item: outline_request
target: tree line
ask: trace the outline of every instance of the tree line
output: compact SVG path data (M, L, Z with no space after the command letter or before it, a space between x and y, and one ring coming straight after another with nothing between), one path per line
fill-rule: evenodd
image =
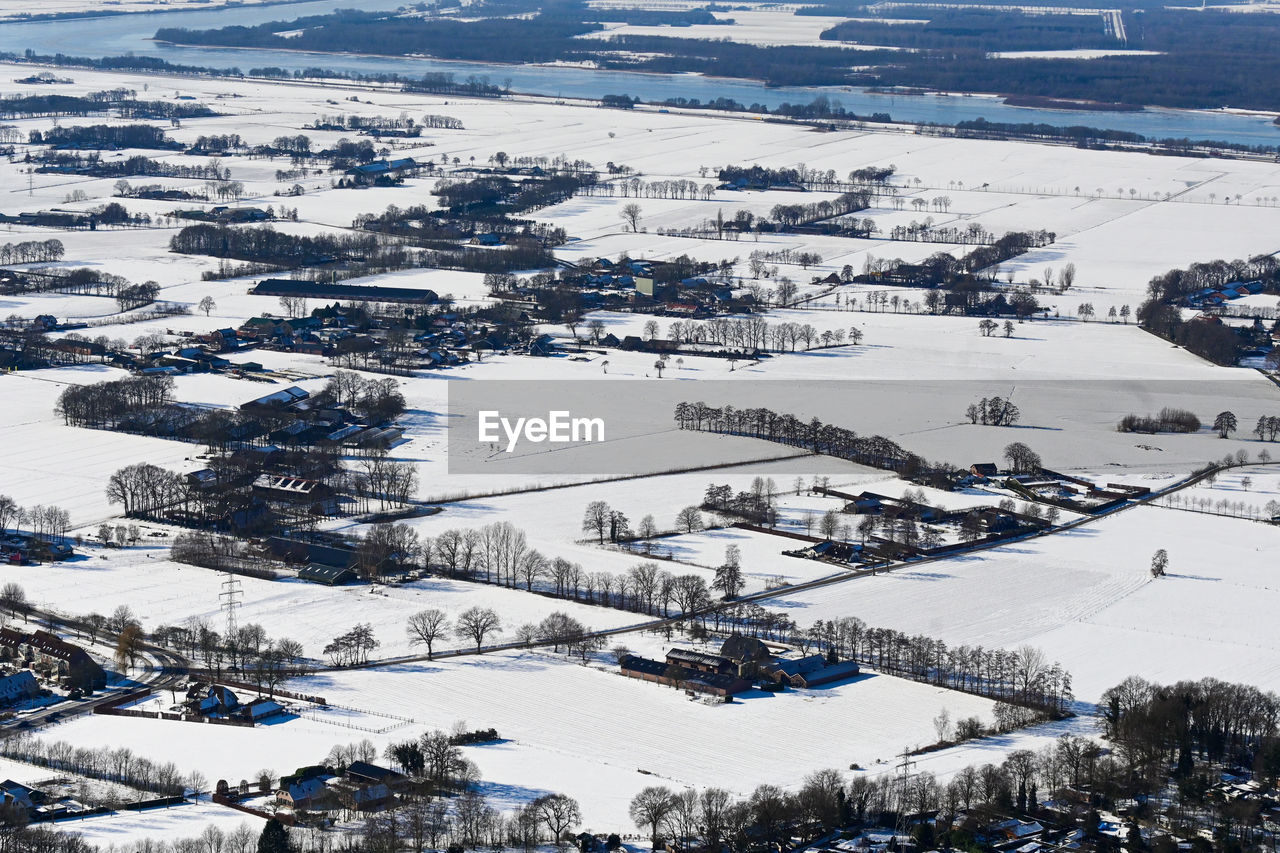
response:
M201 223L185 227L170 239L170 249L175 252L268 263L288 268L334 262L343 259L363 258L381 253L379 241L371 236L350 234L304 236L282 233L269 226L249 228L234 228L218 224Z
M29 135L30 144L42 144L63 148L86 149L144 148L151 149L180 149L181 145L167 138L163 129L150 124L107 125L100 124L87 126L58 126L42 130L32 130Z
M0 535L4 534L12 525L16 533L20 531L23 524L28 525L32 535L46 540L63 539L70 528L70 515L66 510L56 506L35 505L27 507L19 505L9 495L0 495Z
M191 118L217 115L204 104L166 101L137 101L135 90L117 89L94 92L84 96L75 96L58 94L40 95L11 95L0 98L0 118L33 118L55 116L84 116L104 114L114 110L122 117Z
M118 783L162 796L181 796L188 787L203 788L203 777L195 778L198 774L184 775L173 762L157 762L136 754L130 748L87 747L62 741L48 741L29 733L16 733L0 740L0 756L65 773L71 773L99 780Z
M65 248L61 240L55 239L25 241L0 245L0 264L12 264L41 263L61 260L65 252Z
M945 479L955 474L956 469L946 463L938 463L931 466L921 457L904 449L895 442L882 436L860 436L852 430L825 423L816 418L805 420L791 414L775 412L766 408L713 407L700 402L680 402L675 406L674 417L678 428L758 438L806 449L814 453L833 456L877 468L897 471L907 478L920 477L940 477Z
M84 155L52 149L47 149L37 157L39 164L35 170L40 173L71 173L103 178L112 177L118 178L143 176L194 179L221 179L222 171L217 164L186 164L151 158L144 155L132 155L128 157L103 159L97 151Z

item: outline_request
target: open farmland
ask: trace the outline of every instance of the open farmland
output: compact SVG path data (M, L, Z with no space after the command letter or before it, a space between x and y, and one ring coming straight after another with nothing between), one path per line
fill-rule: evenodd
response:
M1259 156L1174 156L956 136L906 125L807 121L651 104L621 110L566 98L419 93L395 84L74 70L39 91L79 97L120 87L182 117L127 119L116 105L85 115L14 114L0 130L13 155L0 160L0 318L0 545L0 605L13 629L0 643L48 664L18 632L40 629L92 645L107 684L145 689L121 714L88 712L100 697L40 672L65 711L0 721L83 760L102 745L178 766L189 803L159 813L114 811L64 827L103 847L231 829L250 817L211 800L218 782L268 778L268 795L243 802L308 822L300 776L323 769L329 788L346 791L353 758L418 777L395 794L440 793L440 847L502 847L513 815L555 793L577 800L576 829L621 835L638 852L649 838L629 806L654 785L745 800L765 784L787 800L835 778L842 792L920 783L912 815L940 813L947 783L972 765L1017 766L1032 751L1100 743L1108 810L1140 791L1109 757L1137 752L1104 737L1107 690L1131 675L1165 684L1209 677L1280 692L1274 556L1280 543L1280 479L1266 420L1280 414L1277 232L1280 162ZM755 45L811 46L840 19L773 7L735 10L729 37ZM1064 771L1040 758L1041 794L996 779L975 801L1032 820ZM106 140L137 122L163 131L159 148L31 142L90 124ZM1209 286L1147 305L1149 281L1177 266L1252 257L1195 271ZM567 412L601 419L600 437L560 442L530 421ZM440 731L455 738L437 777L393 749ZM305 832L332 845L366 817L346 799ZM255 724L218 692L219 682L286 707ZM808 843L840 828L808 806L785 830ZM0 64L0 96L32 94L25 64ZM0 768L20 783L44 782L43 768L4 759ZM649 35L675 26L613 25L597 37ZM479 434L479 411L504 417L505 436ZM484 831L463 827L476 803L491 808ZM951 277L927 286L912 275L946 267ZM152 174L111 173L120 162L146 163ZM1140 433L1116 428L1128 416L1150 417ZM121 206L128 225L106 224L107 204ZM851 619L878 631L852 643ZM997 402L1018 411L996 425Z
M1212 676L1274 688L1280 685L1276 635L1264 629L1278 593L1270 574L1276 529L1250 521L1225 519L1167 509L1139 508L1060 535L1030 540L961 559L924 565L817 591L778 598L774 602L800 622L855 615L869 624L942 637L949 643L1013 648L1026 643L1043 649L1074 674L1076 695L1089 702L1134 671L1161 683ZM1147 567L1156 548L1165 548L1171 558L1167 578L1152 578Z

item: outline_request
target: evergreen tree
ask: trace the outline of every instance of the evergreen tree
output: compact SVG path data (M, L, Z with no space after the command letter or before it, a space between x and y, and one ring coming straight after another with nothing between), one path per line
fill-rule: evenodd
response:
M290 853L290 849L287 830L277 818L273 817L267 821L259 838L257 849L258 853Z

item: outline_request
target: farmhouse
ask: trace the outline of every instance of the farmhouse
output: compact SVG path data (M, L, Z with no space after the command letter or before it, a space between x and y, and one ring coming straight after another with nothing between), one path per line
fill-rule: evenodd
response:
M240 701L234 692L225 687L203 683L196 683L189 688L184 704L194 713L200 716L219 715L231 714L240 708Z
M677 665L633 655L626 655L620 661L620 672L626 676L693 691L723 697L727 697L750 689L751 682L734 675L693 670Z
M276 791L275 799L277 804L299 810L324 810L332 801L332 795L325 782L335 776L322 767L307 768L301 773L281 780L281 787Z
M700 673L729 674L737 674L737 667L735 663L721 656L704 653L693 650L676 648L666 652L666 664L680 666Z
M307 581L332 586L342 585L354 582L358 577L353 568L316 564L312 563L298 570L298 578Z
M40 689L32 672L28 670L22 670L15 673L0 677L0 705L8 705L34 698L39 695Z
M267 502L307 507L315 514L331 515L337 512L337 499L331 487L317 481L296 477L268 474L263 474L253 481L253 493Z
M0 804L17 806L30 812L34 811L46 801L46 796L43 792L22 784L7 779L0 783Z
M290 386L284 389L244 403L240 407L241 411L248 411L264 409L275 409L289 407L306 399L310 396L309 392L295 386Z
M354 761L348 767L346 773L347 778L354 782L369 784L380 784L392 787L407 781L407 777L392 770L364 761Z
M738 665L740 672L746 667L753 671L757 664L770 660L773 656L767 645L762 641L756 638L743 636L735 633L726 639L721 646L720 655Z
M853 661L830 663L820 653L803 658L775 661L762 665L761 670L762 674L780 684L787 684L797 687L814 687L832 683L856 676L861 672L857 663Z

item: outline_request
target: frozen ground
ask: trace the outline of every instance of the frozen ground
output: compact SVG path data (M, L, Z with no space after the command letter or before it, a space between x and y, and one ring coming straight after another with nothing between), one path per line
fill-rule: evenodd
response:
M245 824L251 828L256 838L265 822L259 818L208 802L199 802L164 808L132 812L121 812L70 821L60 822L54 825L59 830L80 835L85 841L102 846L127 844L148 839L170 841L198 837L207 826L215 826L226 834Z
M745 279L752 250L819 252L824 261L808 268L779 262L779 273L801 282L876 258L915 260L968 247L884 240L893 227L932 216L935 225L1055 231L1055 244L1005 265L1018 283L1076 264L1076 287L1043 299L1052 317L1013 325L1010 335L979 336L976 319L835 309L851 294L865 307L867 288L842 287L803 308L769 312L765 320L863 332L863 343L738 362L688 355L657 381L653 354L590 351L547 360L511 355L404 381L406 437L392 456L418 465L420 499L477 495L410 523L424 536L506 520L525 531L531 546L595 572L623 573L647 555L595 544L581 526L586 504L604 499L636 524L649 513L663 531L715 481L745 490L757 474L792 492L794 477L830 476L832 487L900 495L907 485L880 472L817 457L760 463L789 449L744 438L676 434L667 394L720 406L769 404L889 438L920 454L960 465L997 460L1010 441L1028 442L1050 466L1104 480L1164 484L1208 460L1265 447L1247 434L1260 415L1277 413L1276 388L1253 371L1217 369L1126 324L1073 321L1078 303L1137 308L1151 276L1190 262L1271 252L1280 215L1280 165L937 138L899 130L822 132L743 116L603 110L536 99L474 100L346 89L321 86L79 72L57 92L77 94L125 85L156 98L192 97L226 114L169 129L175 139L239 132L251 144L305 131L322 147L348 134L303 129L319 115L454 115L466 130L431 130L387 153L465 169L503 150L511 157L567 157L631 167L643 181L692 181L698 199L589 195L538 211L535 218L566 227L571 238L558 256L728 259ZM131 746L147 756L236 781L266 766L283 771L321 759L332 745L365 737L350 714L396 714L416 721L370 737L380 746L459 721L500 730L504 742L465 750L485 774L484 792L502 809L554 790L577 796L591 828L630 830L626 803L645 784L720 785L742 795L762 781L795 786L809 770L855 764L883 773L902 749L932 740L931 719L945 706L954 718L990 714L987 701L877 675L822 690L751 696L724 708L689 702L682 692L621 678L600 654L590 666L533 651L320 675L299 686L360 710L341 717L309 716L251 730L118 718L77 719L51 731L74 742ZM1270 576L1280 528L1171 508L1139 508L1064 534L769 600L802 624L845 615L969 645L1041 647L1065 665L1085 702L1131 673L1162 681L1211 675L1280 689L1280 635L1270 628L1278 594ZM65 384L121 378L122 372L95 366L0 376L0 490L22 504L63 505L83 531L117 515L102 490L114 469L142 460L184 472L203 465L201 446L65 427L53 410ZM31 295L0 298L0 316L47 314L99 323L87 333L121 339L222 328L281 308L274 298L247 295L253 278L202 282L216 260L167 252L176 204L125 200L127 208L153 216L152 227L75 233L15 227L0 231L0 243L58 237L68 249L62 262L161 283L163 299L194 307L207 294L218 304L208 313L132 323L102 297ZM603 386L618 413L642 409L602 452L647 466L641 479L593 483L590 454L552 474L487 450L452 460L446 443L450 384L545 379L647 383ZM420 608L495 607L508 631L561 609L596 629L633 625L645 617L505 589L437 579L371 589L243 579L242 621L300 641L311 655L356 622L373 623L380 656L410 653L403 621ZM761 217L775 205L829 199L833 193L707 191L721 165L752 163L833 171L893 164L901 194L926 202L923 211L880 205L862 213L882 229L876 240L778 234L727 240L665 234L743 209ZM220 624L217 574L168 561L163 538L142 549L86 549L87 558L36 570L4 568L34 602L75 614L130 605L148 628L198 617ZM362 214L432 202L433 177L382 190L336 191L325 173L277 179L289 160L221 160L245 186L244 205L298 208L290 233L334 233ZM780 577L793 583L832 573L824 564L781 557L782 538L727 529L656 539L666 570L710 578L728 543L740 545L750 592ZM232 356L276 370L281 386L214 376L179 377L179 401L230 408L290 383L316 391L334 369L320 358L257 351ZM26 173L21 156L0 165L0 212L96 206L111 197L114 181ZM1131 436L1113 430L1121 415L1185 405L1207 422L1225 407L1238 414L1245 435ZM1065 732L1090 733L1089 718L927 755L918 766L943 774ZM198 833L207 806L84 823L102 838ZM804 44L825 21L755 9L734 11L742 38ZM1265 504L1280 493L1276 473L1260 467L1187 492L1187 499ZM377 283L429 288L470 305L488 301L480 275L418 270L375 277ZM967 425L965 406L993 394L1013 399L1024 412L1018 428ZM795 531L838 502L802 494L780 497L780 529ZM642 333L645 315L595 314L617 336ZM999 493L929 494L948 508L998 501ZM618 641L658 656L670 645L660 636L630 634ZM26 66L0 67L0 96L32 89L12 82ZM619 211L632 200L642 205L641 231L627 233ZM1153 580L1147 570L1156 547L1169 550L1169 576ZM658 475L667 469L747 461L734 469ZM15 120L20 133L49 127L51 119ZM544 492L496 494L551 482L569 487ZM202 166L205 159L164 152L170 161ZM805 385L805 380L843 380L837 390ZM200 181L144 179L177 188ZM663 466L643 461L657 447Z
M374 90L352 103L345 92L297 84L156 77L76 71L73 84L57 88L69 94L151 82L149 98L193 97L228 115L184 121L171 135L187 142L202 134L237 132L252 144L301 130L319 114L410 115L441 112L461 119L467 130L433 130L396 148L395 154L441 163L446 158L482 165L499 149L514 157L571 155L602 167L607 162L629 165L647 182L675 179L714 183L717 166L746 163L777 167L804 165L844 177L852 168L893 164L902 195L931 203L923 212L876 207L866 212L883 230L931 215L935 226L979 224L996 233L1030 227L1056 232L1054 245L1004 265L1020 282L1075 262L1078 272L1076 289L1051 304L1071 314L1079 302L1137 305L1151 276L1194 261L1275 251L1267 237L1280 217L1280 164L1128 154L1015 143L926 137L900 131L816 133L807 128L761 121L756 117L690 112L600 111L535 99L476 101ZM665 257L681 254L744 259L753 248L818 250L825 262L809 271L783 265L786 274L802 281L851 263L859 269L866 255L913 260L945 245L852 240L843 249L820 237L761 238L761 244L660 237L658 229L694 226L717 215L778 204L766 194L717 191L706 201L642 198L644 237L623 237L622 196L578 198L538 215L563 222L580 242L565 246L564 255L633 253ZM302 227L346 226L355 215L430 200L426 193L434 179L414 180L401 189L332 191L326 174L276 181L276 170L291 168L287 159L253 161L232 156L222 162L246 188L245 203L298 208ZM220 285L199 286L199 273L215 265L210 259L173 256L164 250L177 225L167 220L153 228L56 235L68 244L67 258L140 280L157 279L175 300L194 303ZM114 181L47 175L28 176L20 163L0 164L0 208L7 212L66 205L76 189L87 193L86 207L111 194ZM468 300L484 296L459 277L455 286L438 279L426 285ZM126 206L158 217L178 204L127 200ZM345 134L306 130L317 144L331 144ZM20 132L47 127L50 119L16 120ZM164 152L163 159L202 165L202 158ZM0 95L28 91L5 75ZM946 214L931 209L932 200L943 195L952 200ZM301 197L276 196L296 183L308 191ZM275 308L273 298L249 298L263 310ZM11 240L50 232L14 229ZM199 185L197 180L165 180L169 186ZM67 308L63 313L93 315L97 311ZM785 14L801 24L815 19ZM743 16L776 14L748 10Z
M723 21L732 20L732 24L697 24L689 26L652 26L617 24L606 24L605 29L589 34L585 37L606 39L619 35L659 36L677 38L718 40L727 39L735 42L765 46L793 46L846 47L868 49L896 49L873 45L866 45L819 39L820 33L848 19L841 17L795 15L791 7L742 10L735 8L732 12L721 12L716 18Z
M988 53L988 57L1007 59L1062 59L1067 60L1090 59L1108 57L1141 56L1160 55L1161 51L1128 50L1064 49L1060 50L1003 51Z
M1163 683L1209 676L1280 689L1280 634L1271 629L1270 614L1280 602L1280 590L1273 578L1273 555L1280 544L1280 527L1144 506L1062 534L1029 540L997 549L771 600L800 623L855 615L869 624L939 637L950 643L1012 648L1025 644L1041 648L1073 674L1076 697L1089 702L1132 673ZM1165 548L1171 560L1166 578L1152 578L1148 568L1156 549Z
M322 647L357 623L370 622L381 645L376 654L380 657L425 653L425 647L410 647L403 625L411 614L430 607L445 610L451 617L471 606L493 607L501 614L508 636L523 622L537 622L553 611L566 612L596 630L636 623L646 617L619 610L583 605L496 586L433 578L403 585L329 587L292 579L269 581L242 577L243 604L239 612L240 624L261 623L273 637L289 637L302 643L306 654L323 661ZM150 630L165 625L179 625L194 617L220 626L225 618L218 598L223 577L210 570L167 561L159 548L101 549L89 546L86 559L58 564L38 574L23 574L19 580L31 601L69 614L110 613L119 605L129 606ZM470 645L450 635L437 641L435 651ZM5 569L7 576L18 577L15 570Z
M522 802L551 790L577 797L591 826L607 831L631 828L625 809L634 793L646 785L721 786L743 797L763 781L795 787L813 769L892 764L897 752L933 740L932 719L945 704L955 718L974 716L989 721L990 701L873 673L822 689L746 694L731 705L712 706L688 700L683 692L623 677L610 667L585 666L547 653L504 653L444 662L411 664L380 672L345 672L307 679L305 689L323 693L329 701L411 715L417 722L378 736L301 719L252 729L188 725L174 722L112 717L66 723L55 730L61 738L99 737L205 773L211 778L243 778L266 764L289 769L319 760L332 745L370 737L379 748L430 728L450 729L460 719L472 728L496 727L503 742L463 750L480 769L499 807ZM768 732L768 737L743 737L743 732ZM830 731L844 732L833 748Z

